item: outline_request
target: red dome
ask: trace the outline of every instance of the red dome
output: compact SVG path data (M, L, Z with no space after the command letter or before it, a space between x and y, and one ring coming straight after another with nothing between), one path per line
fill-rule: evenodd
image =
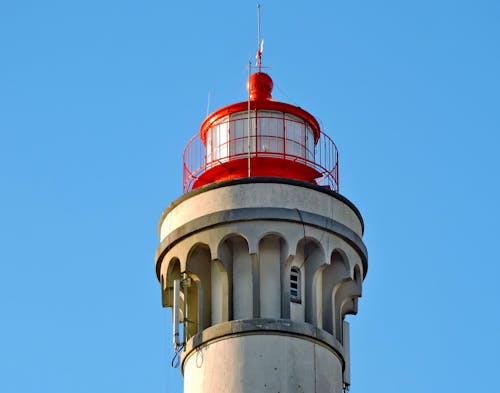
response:
M261 72L257 72L250 76L247 82L247 89L250 94L250 100L256 100L271 99L272 97L273 82L271 78L268 74Z

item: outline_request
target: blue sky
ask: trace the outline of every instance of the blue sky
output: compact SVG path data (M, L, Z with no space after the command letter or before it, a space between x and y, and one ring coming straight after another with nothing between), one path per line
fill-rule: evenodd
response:
M245 99L246 63L257 51L255 1L170 2L166 1L36 1L0 1L0 392L183 392L180 371L169 366L172 358L170 312L162 308L154 268L158 219L163 209L182 193L182 150L205 116L209 92L212 109ZM313 113L340 149L340 192L356 204L364 216L370 265L358 316L351 318L352 393L448 392L497 391L500 345L498 227L500 198L498 152L500 145L500 4L497 0L345 1L262 1L262 37L266 40L263 60L275 82L274 98L296 104Z

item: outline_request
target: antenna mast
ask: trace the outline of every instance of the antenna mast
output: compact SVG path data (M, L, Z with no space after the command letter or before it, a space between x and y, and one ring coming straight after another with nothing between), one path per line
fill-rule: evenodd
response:
M251 108L250 89L250 85L248 87L248 92L247 123L248 128L247 143L247 175L250 179L251 175ZM249 60L248 63L248 80L250 84L251 67L251 60Z
M258 24L257 29L258 41L257 62L258 72L261 72L261 61L263 49L263 42L260 37L261 35L261 24L260 7L261 7L260 3L257 3Z

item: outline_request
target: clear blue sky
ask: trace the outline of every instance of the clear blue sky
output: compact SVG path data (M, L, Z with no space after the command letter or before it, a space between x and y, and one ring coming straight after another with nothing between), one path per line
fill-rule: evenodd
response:
M0 392L4 393L182 392L180 371L172 368L170 310L162 309L154 267L158 219L163 209L181 194L181 156L184 145L197 130L206 113L208 91L213 109L245 98L246 62L256 54L256 3L252 1L116 1L19 0L0 2ZM499 0L341 1L262 1L262 35L265 40L264 61L276 84L274 98L298 104L315 115L340 148L341 192L356 204L364 215L370 265L358 316L352 318L352 393L499 392L500 315L499 203L500 93L500 4Z

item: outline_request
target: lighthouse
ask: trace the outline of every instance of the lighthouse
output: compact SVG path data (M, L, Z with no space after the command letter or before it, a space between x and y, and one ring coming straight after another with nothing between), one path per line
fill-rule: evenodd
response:
M364 221L355 205L340 194L338 152L334 141L322 131L316 118L304 109L272 98L273 79L261 70L259 49L258 70L247 79L247 100L223 107L210 114L203 122L198 133L188 142L183 155L183 195L171 203L161 215L159 226L160 243L156 253L156 273L161 286L162 305L172 309L174 350L183 375L185 393L223 393L294 392L341 393L350 387L349 325L345 315L357 313L363 280L367 273L367 251L362 239Z

